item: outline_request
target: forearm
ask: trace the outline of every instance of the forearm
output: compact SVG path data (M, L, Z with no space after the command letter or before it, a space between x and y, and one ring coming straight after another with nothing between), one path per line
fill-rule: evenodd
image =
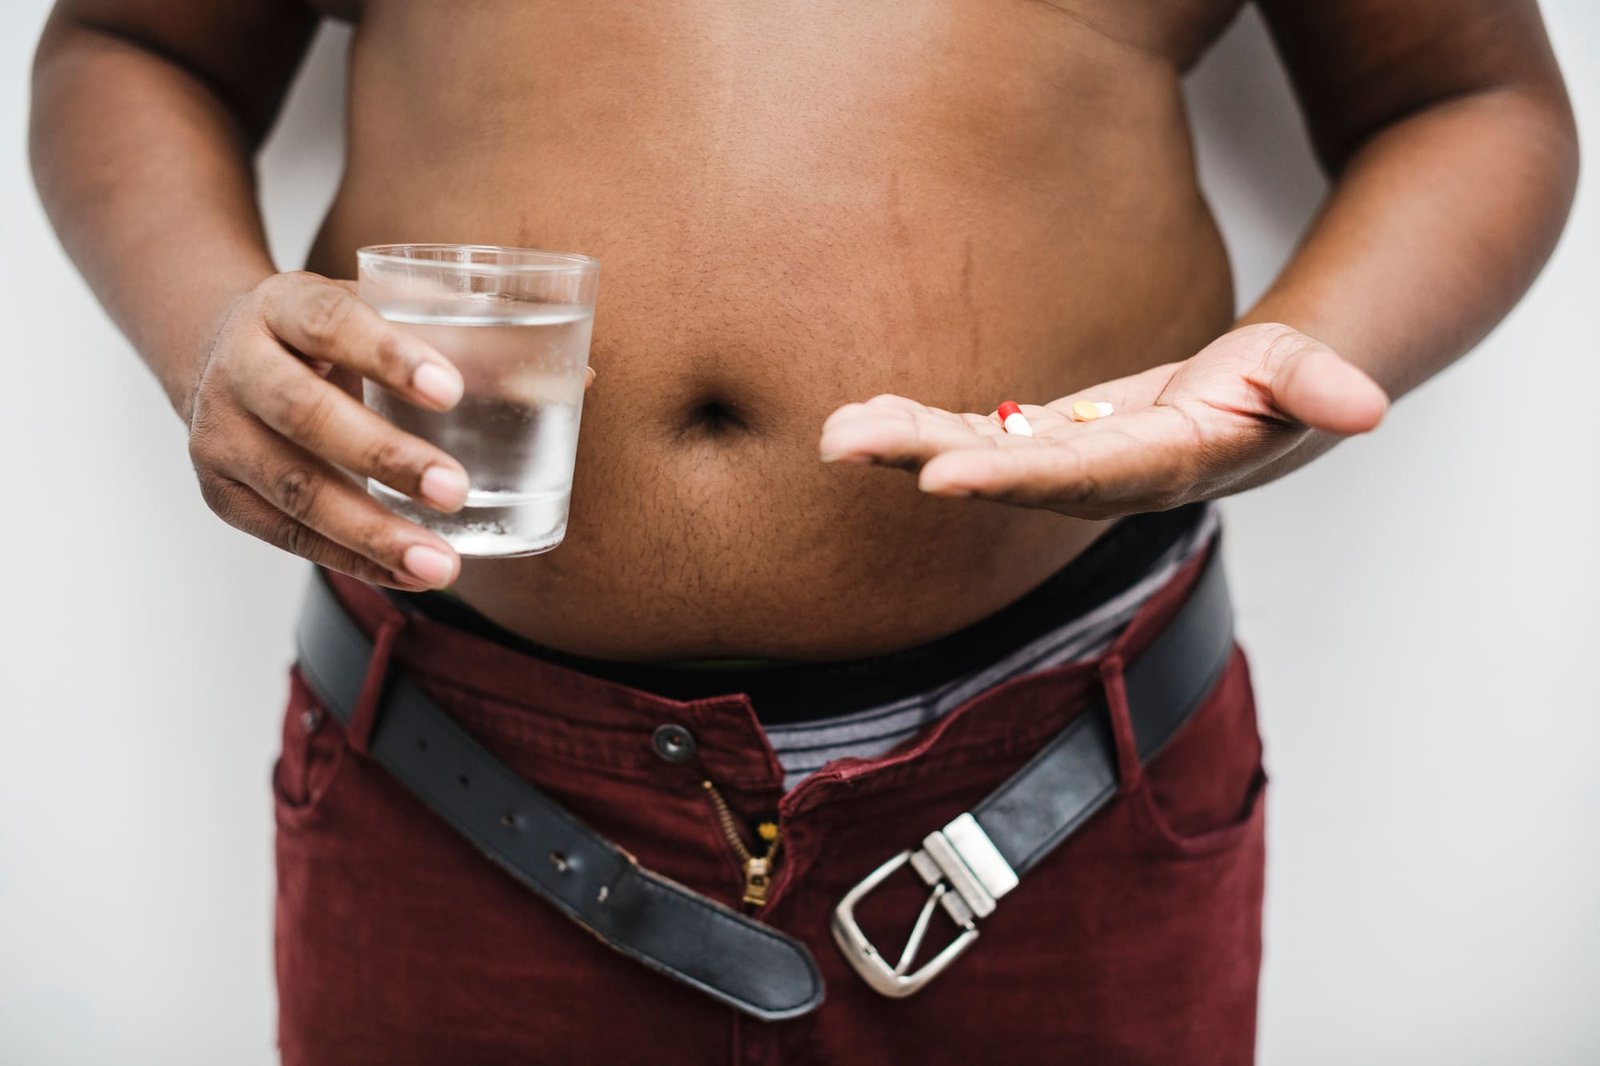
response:
M1561 231L1575 188L1577 157L1569 112L1542 96L1508 89L1463 96L1421 111L1381 131L1352 156L1317 221L1277 281L1242 320L1284 322L1322 340L1373 376L1393 398L1410 390L1470 349L1504 316L1536 276Z
M1372 376L1392 398L1409 391L1468 351L1502 319L1537 275L1559 236L1573 195L1577 168L1576 140L1565 101L1511 88L1461 96L1412 114L1377 133L1351 156L1314 224L1282 274L1239 323L1282 322L1325 343ZM1316 433L1252 483L1269 480L1329 449L1336 438Z
M1502 89L1463 95L1416 112L1378 132L1350 157L1317 219L1280 276L1238 323L1281 322L1321 341L1369 374L1393 399L1414 388L1467 352L1502 319L1531 283L1552 250L1565 222L1576 184L1577 146L1570 112L1560 95ZM1238 486L1240 490L1269 482L1325 453L1341 438L1313 431L1292 450Z
M274 271L255 202L249 138L234 115L202 81L172 62L118 37L74 25L52 26L36 60L30 144L34 174L44 205L66 249L106 308L156 374L175 410L187 420L193 390L210 344L233 302Z

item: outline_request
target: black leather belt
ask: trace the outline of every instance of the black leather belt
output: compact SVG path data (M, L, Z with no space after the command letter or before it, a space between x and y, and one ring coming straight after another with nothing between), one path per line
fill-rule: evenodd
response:
M1077 717L1025 765L975 807L924 838L921 846L892 856L850 891L834 910L831 925L835 941L862 978L884 996L903 997L916 992L964 952L978 938L977 920L988 916L1028 871L1114 797L1118 783L1117 759L1105 697ZM1232 651L1232 611L1219 551L1214 544L1199 580L1171 622L1124 672L1124 686L1137 754L1142 764L1155 756L1202 703L1224 671ZM866 938L854 918L854 906L885 879L907 863L932 890L897 961L891 965ZM960 930L954 940L919 969L912 968L935 907L942 909Z
M505 767L398 670L390 670L373 721L366 751L424 803L518 881L621 953L756 1017L771 1021L807 1013L823 1001L823 983L814 959L800 941L639 866L635 860ZM924 839L922 847L893 857L847 895L833 917L834 938L869 984L888 995L909 995L941 971L977 937L976 924L1026 871L1111 798L1116 788L1116 760L1104 703L1081 715L1025 766L975 808ZM1215 550L1203 576L1169 626L1124 674L1140 759L1153 755L1197 707L1218 678L1231 650L1231 609ZM362 696L374 644L342 608L319 573L310 590L296 633L301 673L328 711L348 725ZM934 888L899 963L890 967L861 933L852 916L856 901L907 862ZM936 904L962 927L958 938L920 970L908 970Z

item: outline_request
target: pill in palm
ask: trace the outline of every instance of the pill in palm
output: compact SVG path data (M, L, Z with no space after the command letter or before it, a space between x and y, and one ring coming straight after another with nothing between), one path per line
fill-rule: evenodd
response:
M1031 425L1022 413L1018 404L1009 400L1001 403L996 411L1005 431L1014 435L1032 437L1033 433Z
M1102 401L1076 401L1071 408L1073 420L1083 422L1092 421L1112 414L1114 410L1112 403Z

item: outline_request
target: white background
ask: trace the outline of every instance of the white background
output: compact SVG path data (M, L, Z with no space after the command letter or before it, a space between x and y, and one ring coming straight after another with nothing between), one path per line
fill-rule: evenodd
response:
M1256 665L1273 786L1262 1058L1269 1066L1600 1063L1600 552L1600 354L1591 319L1600 290L1600 187L1590 167L1567 238L1533 293L1477 353L1401 404L1379 434L1349 444L1292 478L1228 503L1229 551L1244 638ZM178 421L60 253L34 201L23 153L28 58L46 0L7 0L0 33L0 457L0 1064L273 1063L270 816L268 786L302 566L215 521L196 494ZM1281 76L1254 14L1245 16L1191 79L1203 175L1234 255L1242 301L1265 285L1323 192ZM342 32L322 37L263 166L269 222L280 263L297 266L337 178ZM1546 0L1545 9L1593 152L1600 143L1600 14L1590 0Z

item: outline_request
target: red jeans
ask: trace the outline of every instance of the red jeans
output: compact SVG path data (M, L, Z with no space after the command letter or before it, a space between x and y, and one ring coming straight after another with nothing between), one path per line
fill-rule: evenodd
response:
M1136 656L1181 602L1197 572L1195 563L1152 600L1105 659L1020 678L977 697L885 757L832 764L784 796L779 769L744 696L677 702L576 673L425 619L408 619L395 640L391 659L507 764L655 871L737 907L744 877L702 781L711 780L741 816L778 818L781 840L770 897L758 916L808 943L827 980L827 1001L805 1018L762 1024L618 955L512 881L356 749L293 673L282 754L275 772L278 877L276 947L282 1059L286 1066L354 1064L691 1063L927 1063L1239 1064L1253 1061L1264 856L1261 752L1246 664L1239 652L1201 708L1155 761L1124 779L1118 797L1034 869L986 921L972 949L915 997L887 1000L862 983L831 942L828 916L841 895L881 862L981 800L1104 691L1117 718L1120 661ZM872 938L894 953L926 893L912 875L901 873L857 911ZM379 592L335 578L337 594L369 633L403 617ZM651 742L655 729L681 724L696 741L692 759L668 762Z

